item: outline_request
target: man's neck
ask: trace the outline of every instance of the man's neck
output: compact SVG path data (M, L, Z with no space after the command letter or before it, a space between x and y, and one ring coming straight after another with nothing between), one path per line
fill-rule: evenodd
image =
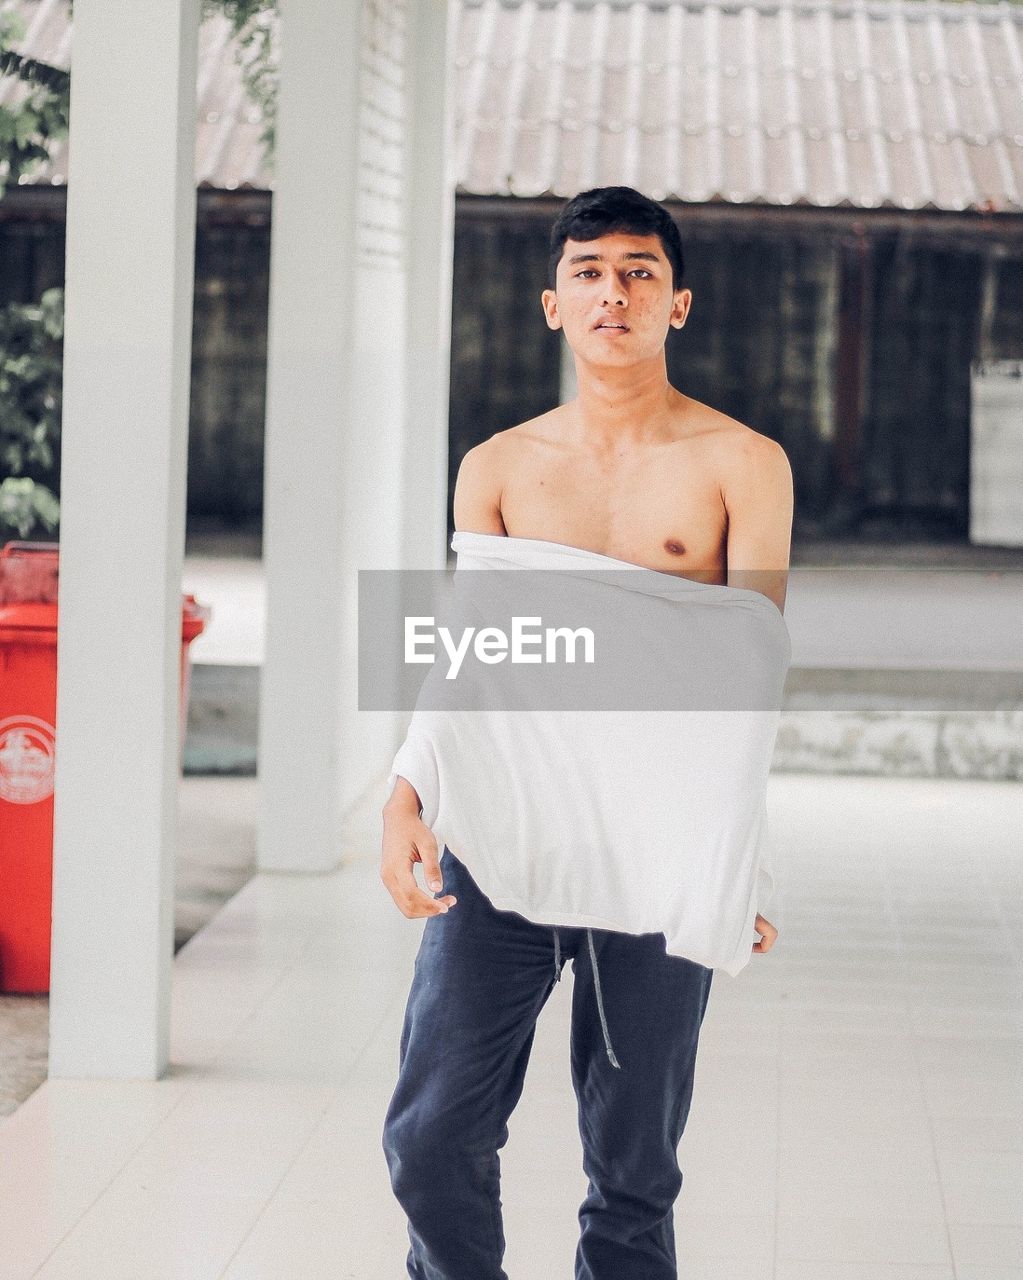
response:
M664 362L662 360L643 367L617 368L588 366L577 360L577 397L571 402L574 443L597 454L608 454L670 438L670 423L680 395L668 382Z

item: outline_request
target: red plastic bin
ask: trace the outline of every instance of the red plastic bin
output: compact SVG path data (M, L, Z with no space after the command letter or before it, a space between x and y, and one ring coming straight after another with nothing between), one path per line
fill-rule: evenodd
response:
M58 550L55 543L11 542L0 548L0 993L47 992L49 985L52 876L53 805L55 743ZM184 737L190 669L188 647L209 621L210 611L189 595L183 596L180 680L182 741Z

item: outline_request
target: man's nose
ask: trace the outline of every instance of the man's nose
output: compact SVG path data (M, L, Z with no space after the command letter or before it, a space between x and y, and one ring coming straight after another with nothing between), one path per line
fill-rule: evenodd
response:
M604 305L627 305L628 297L627 291L623 283L616 277L612 277L606 283Z

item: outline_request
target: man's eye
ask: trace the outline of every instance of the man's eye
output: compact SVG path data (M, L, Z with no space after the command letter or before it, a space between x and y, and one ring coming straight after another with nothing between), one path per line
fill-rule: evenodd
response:
M593 269L585 269L577 274L577 278L583 278L587 276L593 276L599 274Z
M652 273L645 269L635 269L631 274L637 274L647 278L652 278Z

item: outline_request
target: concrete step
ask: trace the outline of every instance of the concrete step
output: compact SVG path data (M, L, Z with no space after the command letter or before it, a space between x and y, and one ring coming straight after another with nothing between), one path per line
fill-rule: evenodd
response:
M889 776L1018 780L1023 777L1023 672L994 670L945 670L794 668L789 673L772 767L778 771Z
M260 666L254 665L229 665L196 663L191 668L188 716L183 768L186 775L252 775L256 773Z

